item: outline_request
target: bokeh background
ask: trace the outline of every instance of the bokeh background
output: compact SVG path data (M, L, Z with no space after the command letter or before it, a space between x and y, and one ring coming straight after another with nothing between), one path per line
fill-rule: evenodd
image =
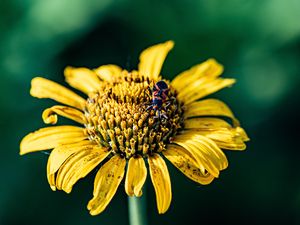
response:
M245 152L226 151L229 161L229 167L211 185L202 186L190 181L174 168L170 169L173 191L173 202L168 212L164 215L157 215L154 191L149 181L146 188L147 200L147 217L148 225L159 224L169 225L194 224L300 224L300 151L299 147L300 81L300 0L267 0L261 1L231 0L223 1L185 0L50 0L0 0L0 7L0 119L1 126L0 189L0 225L39 224L73 224L128 224L127 199L122 186L104 213L95 217L90 216L85 206L92 195L94 173L79 181L69 195L62 192L52 192L47 184L46 169L47 155L36 153L19 157L19 143L24 135L43 126L41 115L43 109L54 104L52 100L36 100L29 95L30 80L38 75L63 83L63 68L68 65L94 68L103 64L114 63L128 69L133 69L137 66L139 52L148 46L171 39L175 41L175 47L169 55L163 67L162 74L170 79L180 72L211 57L215 58L225 66L224 76L236 78L238 82L230 89L225 89L214 95L228 103L242 123L251 139Z

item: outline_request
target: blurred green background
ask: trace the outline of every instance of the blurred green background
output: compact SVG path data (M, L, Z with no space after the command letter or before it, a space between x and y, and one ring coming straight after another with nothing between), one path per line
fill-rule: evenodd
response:
M211 57L215 58L225 66L224 77L233 77L238 81L233 88L224 90L214 95L229 104L250 136L247 151L241 152L226 151L229 161L229 167L211 185L201 186L189 180L170 165L173 193L173 202L168 212L164 215L157 215L154 191L149 181L147 185L147 213L149 225L158 224L170 225L191 224L300 224L300 150L298 146L300 121L299 89L300 81L300 0L267 0L263 1L229 0L225 1L209 0L187 1L173 0L49 0L45 1L33 0L0 0L0 84L1 146L0 171L1 175L0 196L0 225L51 224L128 224L127 200L123 187L119 188L118 192L104 213L95 217L89 215L86 205L92 194L94 173L77 183L70 195L60 192L52 192L47 184L46 173L47 154L35 153L20 157L18 153L20 139L29 132L44 126L41 119L41 110L54 104L52 100L38 100L29 96L30 80L38 75L63 83L63 68L68 65L94 68L103 64L114 63L128 69L136 68L139 54L145 47L171 39L176 43L174 50L170 53L164 65L162 74L170 79L180 72Z

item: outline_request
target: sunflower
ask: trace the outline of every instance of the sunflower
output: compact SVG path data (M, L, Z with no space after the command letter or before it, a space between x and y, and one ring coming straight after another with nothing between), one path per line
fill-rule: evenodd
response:
M43 121L47 124L56 124L59 116L63 116L76 122L81 126L51 126L40 129L25 136L20 144L20 155L31 152L47 150L52 150L47 162L47 178L52 190L62 190L69 194L74 184L97 167L98 169L94 182L93 198L89 201L87 207L91 215L97 215L105 209L115 194L125 175L125 190L128 196L141 196L143 186L146 180L148 169L155 190L158 213L165 213L169 208L172 196L169 172L165 162L165 157L185 175L192 180L203 185L211 183L228 165L227 158L221 149L236 150L244 150L248 137L228 106L220 100L208 98L203 100L198 100L225 87L231 86L236 80L219 78L223 71L223 67L214 60L210 59L179 74L171 82L162 78L160 74L162 65L168 53L175 45L171 40L148 48L141 53L138 70L128 71L122 69L116 65L104 65L94 69L67 67L64 72L67 84L87 95L86 100L72 91L48 79L37 77L32 80L30 94L38 98L50 98L62 104L53 106L44 110L42 114Z

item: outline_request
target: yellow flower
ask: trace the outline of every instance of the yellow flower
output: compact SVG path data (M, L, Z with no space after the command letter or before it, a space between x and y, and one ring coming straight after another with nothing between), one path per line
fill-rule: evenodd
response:
M66 80L70 86L79 90L88 96L86 100L72 91L52 81L39 77L33 78L30 94L38 98L50 98L62 104L53 106L45 110L42 114L43 121L47 124L56 124L59 115L78 122L81 126L54 126L43 128L27 135L20 144L20 155L32 152L53 149L49 157L47 167L47 178L52 190L63 190L69 194L74 184L101 164L94 181L93 197L89 202L87 206L93 216L102 212L107 206L116 192L119 185L125 174L125 191L130 196L141 196L143 186L147 176L146 161L148 164L150 175L156 194L158 213L165 213L170 205L172 196L170 177L164 158L166 158L185 175L192 180L201 184L210 184L213 179L218 177L220 172L228 166L227 158L221 149L238 150L244 150L248 137L227 105L221 101L214 99L198 100L234 83L235 79L223 79L219 77L223 71L223 67L212 58L181 73L172 81L162 80L160 74L161 68L166 56L174 45L172 40L149 48L141 52L138 70L129 72L115 65L105 65L93 70L85 68L78 68L66 67L65 72ZM224 118L230 119L232 123L225 122Z

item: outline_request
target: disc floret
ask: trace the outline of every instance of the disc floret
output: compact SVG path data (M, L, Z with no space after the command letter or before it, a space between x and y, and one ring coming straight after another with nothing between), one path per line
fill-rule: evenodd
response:
M168 119L156 117L157 111L153 109L148 109L152 101L152 96L150 91L156 81L147 79L135 72L129 73L123 71L122 76L118 77L112 82L107 82L99 92L91 94L86 102L85 115L85 126L90 140L97 142L99 145L109 147L114 154L119 154L127 158L138 155L145 157L149 154L166 150L166 145L170 140L183 126L183 121L182 117L183 113L182 106L177 100L175 91L170 87L167 98L171 101L167 103L163 103L162 110Z

